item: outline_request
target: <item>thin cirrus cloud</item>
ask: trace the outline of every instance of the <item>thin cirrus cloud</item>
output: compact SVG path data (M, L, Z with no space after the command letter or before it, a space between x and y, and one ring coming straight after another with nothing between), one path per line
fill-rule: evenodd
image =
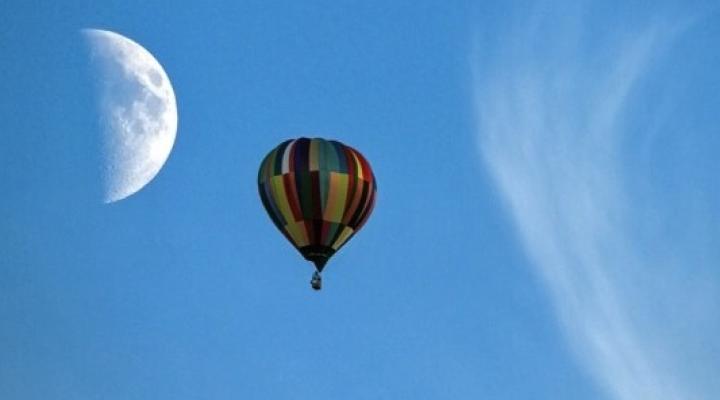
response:
M674 43L689 31L688 23L655 22L607 25L589 19L586 9L572 15L544 11L524 19L496 42L479 41L472 55L479 150L515 225L524 249L553 302L560 326L576 359L609 398L620 400L714 399L720 397L720 387L711 371L720 372L717 341L719 330L717 274L712 266L720 263L718 240L706 236L717 232L718 206L701 202L711 191L699 178L692 187L693 200L679 198L672 205L655 194L668 190L651 173L669 166L650 162L628 147L642 142L646 153L669 119L666 115L646 116L672 109L672 93L665 91L662 99L648 97L646 76L661 63L670 62ZM661 104L635 119L631 113L641 102ZM675 233L662 234L664 218L674 221ZM671 134L674 143L692 140ZM689 201L706 206L677 207ZM694 265L694 273L687 273L688 264ZM632 128L645 127L640 134Z

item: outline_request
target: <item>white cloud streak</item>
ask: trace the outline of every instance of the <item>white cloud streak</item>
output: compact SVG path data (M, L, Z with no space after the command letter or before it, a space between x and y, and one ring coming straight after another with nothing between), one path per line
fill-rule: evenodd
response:
M623 146L627 143L626 109L649 67L664 54L679 30L658 23L618 30L616 25L599 35L589 35L581 17L552 18L547 15L531 18L530 28L499 36L502 47L489 57L488 43L480 43L473 56L479 149L516 225L523 246L553 300L561 326L577 359L608 397L620 400L713 399L720 395L717 384L710 382L712 374L694 374L720 365L711 361L699 361L694 365L685 364L696 349L687 344L714 341L712 332L695 332L697 320L681 315L686 311L662 309L650 299L673 296L685 299L698 295L700 312L717 312L716 285L671 287L675 268L682 268L682 257L671 263L649 253L641 233L648 226L638 223L637 215L646 207L659 207L663 205L641 203L628 186L628 173L623 164ZM661 247L673 246L679 255L690 250L677 241L655 239L649 244ZM679 334L665 330L665 325L678 319L690 326ZM709 319L703 327L712 327L715 320Z

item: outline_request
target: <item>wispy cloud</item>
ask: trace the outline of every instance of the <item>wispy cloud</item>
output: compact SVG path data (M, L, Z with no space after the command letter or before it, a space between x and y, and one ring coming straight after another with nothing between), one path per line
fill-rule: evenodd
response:
M525 27L506 34L497 33L498 43L480 42L473 55L479 147L490 173L495 180L513 218L526 251L553 300L562 327L577 358L608 396L620 400L713 399L720 395L718 384L712 382L712 374L694 373L710 369L720 373L720 362L692 358L701 343L717 343L717 318L693 318L678 310L654 303L652 299L672 296L685 304L693 303L700 312L718 312L716 283L674 284L677 269L690 260L682 255L693 251L681 240L653 235L652 228L638 219L649 208L662 209L663 204L643 201L629 186L638 171L629 172L624 161L628 139L628 109L646 72L665 55L683 27L666 21L595 29L582 9L573 15L561 17L537 13L523 21ZM673 248L677 258L670 261L647 247L662 249ZM685 324L689 328L678 330L667 329L668 324ZM688 230L688 234L702 234L702 224ZM706 259L707 267L720 259ZM699 218L687 214L687 220Z

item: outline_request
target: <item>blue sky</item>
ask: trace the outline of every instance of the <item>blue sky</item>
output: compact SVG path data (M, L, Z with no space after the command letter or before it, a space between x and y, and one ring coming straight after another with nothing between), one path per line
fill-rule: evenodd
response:
M411 1L377 2L121 2L50 4L17 1L5 4L0 19L0 180L4 185L0 210L0 399L395 399L714 399L719 395L720 307L720 198L717 119L720 23L712 3L600 4ZM299 136L334 137L360 150L372 164L379 185L376 209L365 228L327 264L323 292L315 293L307 285L312 269L274 228L257 197L256 170L264 155L282 140ZM119 203L102 204L100 173L100 114L82 28L110 29L139 42L159 60L171 79L177 97L179 118L176 145L162 170L144 189Z

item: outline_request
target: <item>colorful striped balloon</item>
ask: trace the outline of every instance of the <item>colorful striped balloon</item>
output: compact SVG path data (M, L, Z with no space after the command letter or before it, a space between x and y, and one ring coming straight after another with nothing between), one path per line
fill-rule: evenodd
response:
M328 259L348 241L365 223L375 206L376 182L369 163L358 151L337 141L314 138L300 138L283 142L269 153L262 162L258 175L259 193L265 208L276 226L306 259L314 263L318 271L322 271Z

